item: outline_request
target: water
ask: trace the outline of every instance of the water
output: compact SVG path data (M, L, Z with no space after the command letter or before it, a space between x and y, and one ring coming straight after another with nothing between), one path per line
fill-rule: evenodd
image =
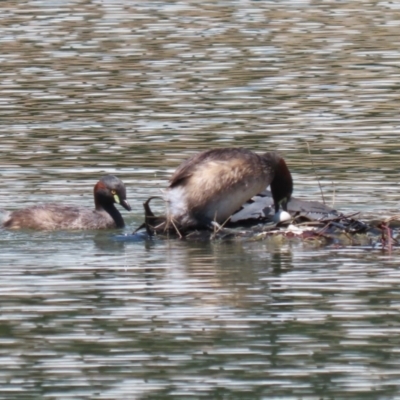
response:
M0 208L9 209L48 201L92 207L92 187L103 173L113 173L125 182L133 212L122 211L127 225L124 232L130 232L143 221L142 203L150 196L158 195L176 166L191 153L212 147L239 145L259 151L277 149L283 154L293 172L296 197L320 201L319 180L327 202L345 212L360 212L363 219L382 219L397 213L399 172L399 74L398 25L400 8L396 2L365 2L211 1L43 1L2 2L0 16L1 35L0 102ZM399 255L363 248L320 247L315 243L279 240L222 242L151 241L117 242L112 239L116 232L0 232L0 319L0 399L115 399L216 398L242 399L393 398L399 394ZM161 202L154 209L162 212Z

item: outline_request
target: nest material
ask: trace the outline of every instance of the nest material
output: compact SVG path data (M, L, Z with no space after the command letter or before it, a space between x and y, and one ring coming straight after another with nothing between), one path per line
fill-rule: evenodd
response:
M369 225L355 218L358 214L345 215L330 209L330 213L320 214L318 219L312 218L307 210L290 211L292 217L290 221L275 223L272 219L272 212L265 207L262 214L252 214L246 218L244 214L239 218L233 218L227 221L222 226L216 223L212 223L212 229L185 229L168 220L165 216L156 216L150 208L151 197L143 204L145 213L145 221L135 232L145 228L149 237L156 236L162 238L184 238L190 240L245 240L252 241L263 240L270 237L301 240L305 242L319 245L334 244L359 245L367 245L371 243L371 236L378 236L383 234L382 228ZM386 229L385 234L385 243L393 243L392 234L388 240L388 234Z

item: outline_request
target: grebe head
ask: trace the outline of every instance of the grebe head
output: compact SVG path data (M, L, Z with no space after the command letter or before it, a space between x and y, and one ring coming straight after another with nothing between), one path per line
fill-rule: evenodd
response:
M101 209L105 209L115 203L122 205L126 210L130 211L131 208L126 198L126 190L124 185L122 181L116 177L112 175L106 175L101 177L99 181L94 188L94 194L95 206L97 210Z
M293 182L291 174L288 168L284 159L274 152L264 153L263 158L274 168L274 177L270 185L276 214L279 210L281 206L284 211L287 211L287 204L290 200L293 190Z

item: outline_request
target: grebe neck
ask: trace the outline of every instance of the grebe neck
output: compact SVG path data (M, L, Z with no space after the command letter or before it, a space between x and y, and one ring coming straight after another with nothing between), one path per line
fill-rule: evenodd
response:
M123 228L125 225L123 218L119 211L116 208L113 203L109 204L105 204L107 205L98 206L96 203L96 210L98 211L105 210L113 219L115 223L117 228Z

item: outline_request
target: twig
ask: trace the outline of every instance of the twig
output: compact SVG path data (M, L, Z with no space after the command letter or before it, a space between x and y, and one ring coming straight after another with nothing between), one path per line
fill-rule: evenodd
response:
M323 193L319 178L316 172L314 164L312 159L312 155L310 149L309 143L307 142L306 142L310 158L310 159L312 166L313 172L316 177L320 189L322 200L324 205L326 205L325 199Z
M173 218L172 218L168 221L171 222L175 230L179 237L179 239L182 239L183 237L179 230L175 224L173 220Z
M229 221L230 217L228 217L222 224L218 224L214 218L213 224L214 232L211 237L211 238L209 239L214 240L218 232L222 230L227 222ZM215 217L216 219L216 216Z

